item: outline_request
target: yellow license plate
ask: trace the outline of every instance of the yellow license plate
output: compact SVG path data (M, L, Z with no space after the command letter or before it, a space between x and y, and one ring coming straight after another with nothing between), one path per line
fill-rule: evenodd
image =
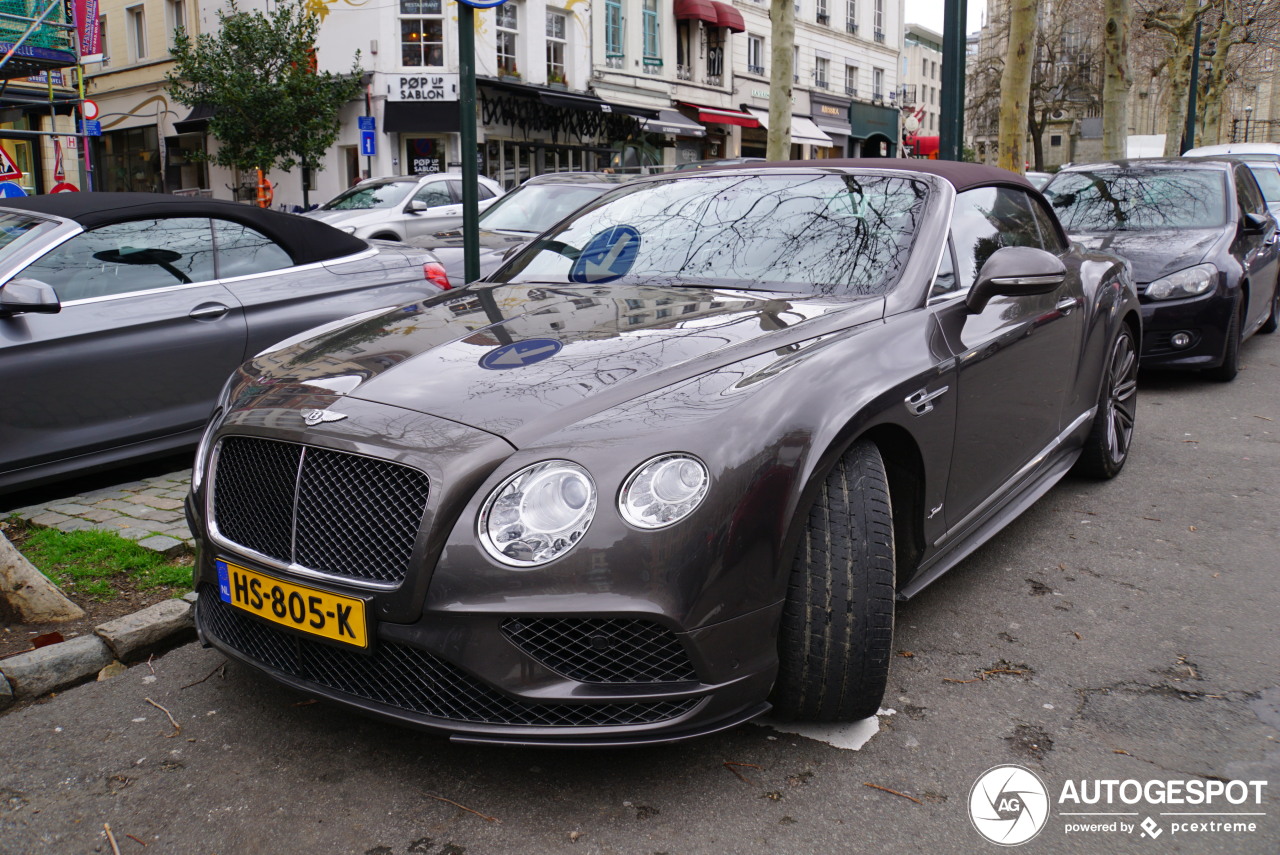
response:
M362 648L368 647L365 604L363 600L285 581L218 559L219 593L223 601L265 619L299 631Z

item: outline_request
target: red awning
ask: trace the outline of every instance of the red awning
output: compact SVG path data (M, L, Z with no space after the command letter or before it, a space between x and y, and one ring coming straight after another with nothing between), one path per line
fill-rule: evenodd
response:
M907 137L904 141L907 145L911 147L915 156L922 157L934 157L938 154L940 146L940 136L924 136L912 135Z
M719 16L716 6L721 5L711 0L674 0L674 17L679 20L702 20L714 26L719 26Z
M680 102L685 106L695 109L698 113L698 121L705 123L711 123L737 125L749 128L757 128L761 125L754 116L749 113L723 108L707 107L686 102Z
M717 14L717 22L719 26L726 27L732 32L742 33L746 30L744 19L741 13L728 3L717 0L710 0L710 5L714 7ZM681 0L676 0L678 7Z

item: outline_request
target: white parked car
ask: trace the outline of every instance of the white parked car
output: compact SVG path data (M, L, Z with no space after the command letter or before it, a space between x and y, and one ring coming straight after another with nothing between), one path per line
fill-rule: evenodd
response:
M1261 188L1269 211L1280 221L1280 144L1272 143L1231 143L1218 145L1204 146L1188 150L1183 156L1193 157L1229 158L1246 162Z
M419 176L397 176L363 180L316 209L305 214L361 238L402 241L462 227L462 177L455 173L433 173ZM479 177L479 209L483 210L504 193L499 184L487 178Z

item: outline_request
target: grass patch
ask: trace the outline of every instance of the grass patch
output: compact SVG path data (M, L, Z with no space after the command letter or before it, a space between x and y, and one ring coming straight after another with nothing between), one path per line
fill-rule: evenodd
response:
M112 600L124 590L146 591L164 588L187 590L191 583L191 558L170 559L109 532L101 531L64 532L54 529L29 529L13 539L27 559L68 593L104 602Z

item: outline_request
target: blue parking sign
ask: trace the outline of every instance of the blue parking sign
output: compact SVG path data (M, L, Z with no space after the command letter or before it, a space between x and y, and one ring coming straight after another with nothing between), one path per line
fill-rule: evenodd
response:
M376 131L376 120L374 116L358 116L358 129L362 131Z
M361 133L361 141L360 145L361 151L361 155L371 157L377 155L376 137L375 132L370 130L363 130Z

